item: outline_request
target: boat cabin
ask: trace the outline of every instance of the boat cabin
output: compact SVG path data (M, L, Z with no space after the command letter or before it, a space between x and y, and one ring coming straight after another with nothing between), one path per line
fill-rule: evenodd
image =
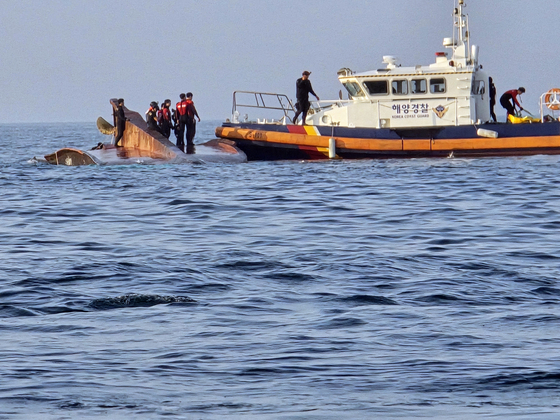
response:
M447 52L438 52L434 63L426 66L402 67L395 56L382 57L387 67L367 72L357 73L347 68L339 70L338 77L348 94L348 100L320 102L314 113L308 116L307 123L315 125L337 125L351 127L387 128L428 127L470 125L490 121L489 87L488 76L482 69L478 62L478 46L470 46L468 26L468 17L464 13L464 1L460 0L458 6L454 11L455 29L453 38L445 38L442 45L451 50L451 58Z

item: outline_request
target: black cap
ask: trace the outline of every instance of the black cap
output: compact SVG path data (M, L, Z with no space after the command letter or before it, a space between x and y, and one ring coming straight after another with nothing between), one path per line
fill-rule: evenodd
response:
M181 99L184 99L185 98L185 94L183 93L181 93L180 96Z
M149 104L154 107L159 105L158 104L156 101L155 101L153 101Z
M192 98L193 96L192 92L189 92L185 95L189 98Z
M124 103L124 99L123 98L119 98L117 101L117 105L118 104Z

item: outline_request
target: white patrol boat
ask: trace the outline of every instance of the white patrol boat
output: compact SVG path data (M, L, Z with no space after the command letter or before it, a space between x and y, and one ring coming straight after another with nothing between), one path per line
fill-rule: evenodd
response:
M344 68L338 71L338 77L348 94L348 100L320 101L314 102L304 125L294 125L291 118L295 111L292 101L285 95L271 93L235 91L232 118L216 129L217 137L233 140L247 155L249 159L291 159L360 158L474 156L540 154L560 154L560 125L555 114L560 108L560 89L552 89L541 96L541 117L512 118L508 123L491 123L489 75L485 73L479 61L479 47L470 43L469 21L465 11L465 0L459 0L453 12L454 24L453 37L443 39L443 45L450 52L438 52L434 63L427 66L402 67L395 56L384 56L385 68L360 73ZM250 121L247 115L241 119L239 111L244 107L279 112L279 119Z

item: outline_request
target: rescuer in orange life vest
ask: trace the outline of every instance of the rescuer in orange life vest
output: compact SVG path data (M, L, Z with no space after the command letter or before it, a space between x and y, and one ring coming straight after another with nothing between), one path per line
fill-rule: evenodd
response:
M171 99L166 99L162 104L161 109L157 112L157 116L158 124L165 137L169 139L171 133L171 129L173 125L170 108L171 103Z
M177 129L176 130L177 143L177 147L185 153L184 146L185 146L184 141L186 122L187 105L186 100L186 95L183 93L181 93L180 96L181 101L176 104Z
M194 139L196 132L196 125L195 116L198 120L199 123L201 120L198 114L195 106L192 99L194 95L189 91L186 96L187 96L187 121L186 125L187 131L186 135L187 143L187 153L194 153Z
M184 151L184 136L186 130L187 148L186 153L190 154L194 153L194 139L196 132L196 125L195 116L200 123L200 118L192 100L193 95L190 91L186 96L183 92L180 96L181 100L176 106L178 117L179 126L178 131L178 137L177 146Z

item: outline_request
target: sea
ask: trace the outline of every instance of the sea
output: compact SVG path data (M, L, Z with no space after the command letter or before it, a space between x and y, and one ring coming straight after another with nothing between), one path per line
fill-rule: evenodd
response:
M279 419L283 420L388 419L560 419L560 156L532 156L528 157L253 162L238 164L180 164L69 167L47 165L41 157L65 146L87 149L109 139L98 132L94 123L2 124L0 132L0 419ZM196 142L211 140L219 121L200 122Z

